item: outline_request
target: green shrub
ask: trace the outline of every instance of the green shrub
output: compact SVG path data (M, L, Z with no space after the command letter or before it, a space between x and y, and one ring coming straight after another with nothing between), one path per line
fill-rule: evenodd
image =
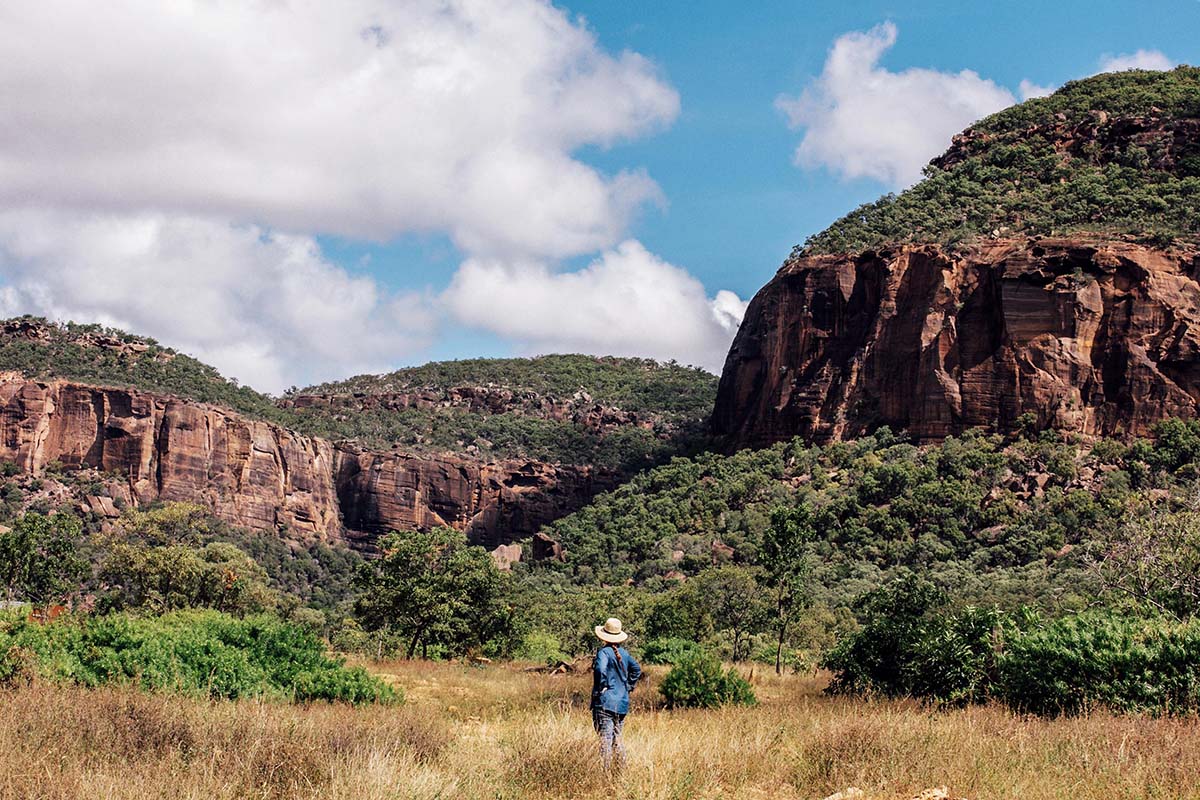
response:
M689 657L701 652L702 648L700 644L692 640L671 637L650 639L640 649L642 661L649 664L661 664L674 665Z
M993 609L966 608L956 613L936 613L942 608L919 583L886 587L869 596L865 627L841 640L827 658L824 665L835 672L831 691L913 697L937 702L966 703L995 697L1018 712L1051 716L1081 713L1097 706L1117 711L1159 714L1188 714L1200 711L1200 619L1183 622L1165 618L1136 616L1119 609L1099 609L1043 623L1033 614L1007 615Z
M754 705L757 701L749 683L732 668L725 669L716 657L704 651L696 651L681 658L670 670L660 686L660 691L669 707L704 708L714 708L729 704Z
M568 660L568 656L564 653L559 639L551 633L543 631L531 631L525 635L515 653L515 658L551 665Z
M942 703L959 704L987 699L993 693L998 657L1007 634L1016 630L1012 618L994 608L966 607L954 614L946 611L947 596L927 581L912 576L891 583L866 594L856 603L863 625L861 629L842 638L821 663L835 674L829 688L830 693L878 694L890 697L909 696Z
M931 656L932 642L940 634L933 612L945 605L947 597L927 580L908 577L891 582L862 596L854 603L863 626L860 630L843 638L826 657L821 666L835 673L829 689L830 693L865 694L880 694L891 697L914 694L918 675Z
M1180 714L1200 711L1200 620L1181 622L1160 618L1137 618L1118 611L1100 610L1061 619L1009 638L999 661L997 694L1010 706L1021 711L1044 715L1075 714L1100 705L1120 712L1145 712L1155 714Z
M94 687L109 684L127 684L154 691L174 691L190 695L218 698L270 697L279 699L343 701L353 703L398 701L400 694L359 667L351 668L328 654L322 641L309 630L264 614L240 619L215 611L180 611L149 619L125 614L61 620L41 626L23 616L9 615L0 622L0 651L12 653L14 647L35 654L37 672L50 679Z

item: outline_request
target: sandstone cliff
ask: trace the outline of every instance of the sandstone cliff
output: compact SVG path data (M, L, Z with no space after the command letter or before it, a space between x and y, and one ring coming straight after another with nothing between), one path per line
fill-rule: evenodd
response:
M883 424L907 431L920 441L935 440L977 426L1003 431L1013 431L1022 415L1031 414L1039 427L1056 427L1089 434L1144 433L1163 417L1195 417L1200 395L1200 255L1190 248L1162 251L1135 244L1077 239L997 239L958 253L936 246L908 246L853 255L799 255L790 259L752 301L728 356L718 393L712 428L730 447L759 446L798 435L817 441L852 438Z
M159 500L198 502L209 507L225 520L256 530L286 531L298 538L345 538L361 544L386 531L449 525L466 532L473 541L491 546L532 535L545 523L581 507L596 493L610 487L614 477L585 467L564 467L520 460L480 463L454 456L414 456L397 453L372 453L319 438L302 436L267 422L251 420L219 407L136 390L92 387L63 381L33 381L12 373L0 376L0 460L12 461L28 472L38 473L51 463L92 467L117 476L131 502L144 503Z

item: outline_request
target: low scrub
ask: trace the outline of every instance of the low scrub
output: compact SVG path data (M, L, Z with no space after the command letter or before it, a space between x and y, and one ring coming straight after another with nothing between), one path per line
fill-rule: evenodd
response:
M1079 714L1097 708L1156 715L1193 713L1200 710L1200 621L1131 614L1115 609L1099 609L1046 622L1031 613L1009 615L998 610L968 607L952 613L944 609L945 598L923 582L906 581L873 592L859 605L866 621L859 631L844 638L825 659L824 666L833 671L832 693L909 696L943 704L961 704L996 699L1019 712L1051 716Z
M1112 612L1097 611L1058 620L1010 638L1000 659L997 692L1007 704L1021 711L1050 715L1079 713L1100 705L1116 711L1158 714L1180 714L1200 711L1200 621L1181 622L1163 618L1138 618Z
M673 665L688 657L693 656L701 651L701 645L692 640L674 637L668 638L656 638L648 640L641 648L641 657L643 662L650 664L658 664Z
M68 618L44 625L13 615L0 619L0 663L6 665L0 672L12 682L32 673L42 678L92 687L115 684L215 698L263 697L301 701L323 700L355 703L394 702L400 699L398 692L360 668L350 668L328 654L322 641L308 630L267 615L238 619L216 611L182 611L151 619L123 614L74 619Z
M729 704L744 705L755 705L757 701L751 685L732 668L725 669L715 655L702 651L694 651L681 656L663 680L660 690L669 707L704 708L715 708Z

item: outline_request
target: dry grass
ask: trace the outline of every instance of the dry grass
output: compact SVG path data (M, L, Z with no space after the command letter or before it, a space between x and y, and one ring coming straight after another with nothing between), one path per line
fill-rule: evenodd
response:
M873 798L908 798L931 786L948 785L956 797L1033 799L1200 798L1200 723L1193 719L1161 720L1096 715L1062 720L1025 719L994 707L937 713L912 704L839 700L822 697L816 678L754 676L761 707L713 712L667 712L656 706L653 691L639 692L638 707L626 727L631 763L612 781L596 771L597 756L586 707L587 677L528 674L515 669L401 662L376 667L406 688L410 703L398 709L195 701L116 690L91 691L36 685L0 694L0 798L42 798L337 798L371 800L378 798L821 798L852 785Z

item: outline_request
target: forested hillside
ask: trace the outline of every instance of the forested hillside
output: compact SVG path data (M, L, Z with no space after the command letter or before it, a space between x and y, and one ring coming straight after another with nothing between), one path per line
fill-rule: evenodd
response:
M1160 244L1200 236L1200 68L1183 66L1168 73L1131 70L1070 82L1048 97L1032 99L988 117L957 136L951 149L926 167L924 180L898 195L890 194L856 209L796 248L804 254L852 252L912 242L952 245L991 235L1059 235L1088 232L1131 237Z
M680 453L692 453L703 444L703 427L715 397L717 377L700 369L642 359L562 355L507 359L480 359L432 363L379 376L362 376L291 392L275 399L222 376L212 367L150 339L98 325L55 324L39 318L25 317L0 322L0 368L38 379L60 378L92 384L136 388L218 405L304 433L334 440L353 440L365 448L386 449L396 446L414 453L458 453L484 459L524 458L633 471Z

